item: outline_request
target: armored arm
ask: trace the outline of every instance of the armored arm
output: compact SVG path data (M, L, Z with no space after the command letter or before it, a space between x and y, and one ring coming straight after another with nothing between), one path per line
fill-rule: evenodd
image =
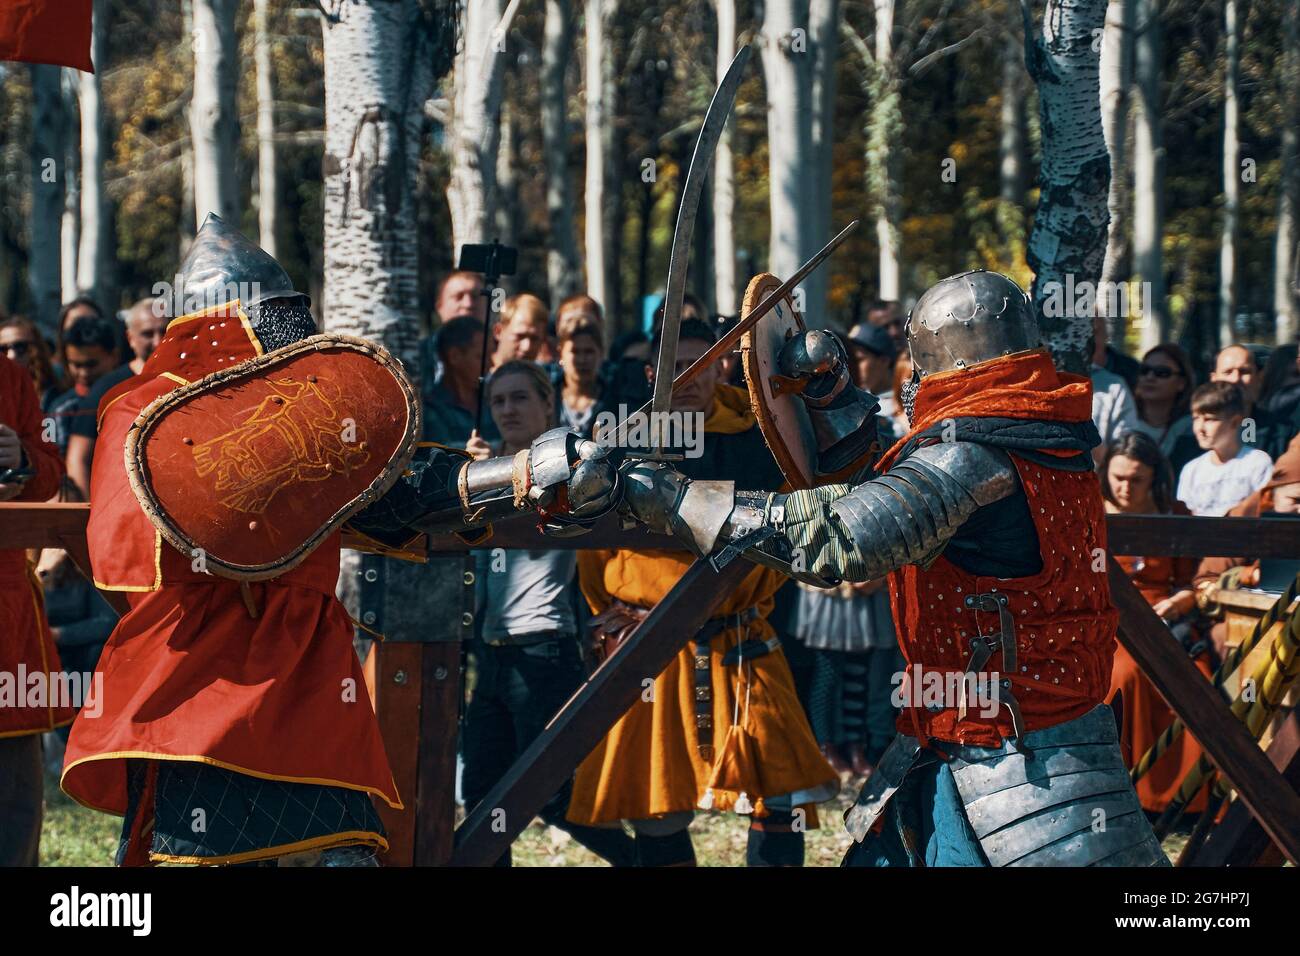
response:
M833 485L783 494L734 493L732 482L689 481L665 465L644 462L626 471L627 503L638 518L655 528L674 534L696 554L724 561L738 552L813 584L827 585L840 580L872 580L909 563L927 563L940 553L959 528L980 507L1011 496L1019 486L1016 472L1007 454L984 445L958 441L921 448L883 474L855 486Z
M589 524L612 508L617 499L618 473L600 446L560 427L540 435L529 449L514 455L475 461L437 447L412 465L387 494L349 520L352 527L383 543L396 546L419 532L456 532L480 528L492 522L526 514L539 514L547 520L547 529L556 534L581 533Z

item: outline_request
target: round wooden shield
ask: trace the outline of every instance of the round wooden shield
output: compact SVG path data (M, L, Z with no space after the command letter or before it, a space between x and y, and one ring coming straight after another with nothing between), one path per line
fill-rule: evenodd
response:
M201 562L213 574L239 580L260 580L277 576L297 565L353 514L384 494L399 478L413 454L421 425L418 394L398 363L380 347L361 339L325 333L309 338L187 384L155 400L140 413L128 433L124 452L130 483L147 516L170 544Z
M799 382L782 377L779 371L778 356L786 341L805 328L803 319L787 296L741 337L742 364L749 392L751 408L774 458L793 490L797 490L844 481L861 470L870 451L837 472L823 474L818 469L818 444L812 423L802 399L798 394ZM742 319L781 284L781 280L769 272L754 277L748 285L742 307Z

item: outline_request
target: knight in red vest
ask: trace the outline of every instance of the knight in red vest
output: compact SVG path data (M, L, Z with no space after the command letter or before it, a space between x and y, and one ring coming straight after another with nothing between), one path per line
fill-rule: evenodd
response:
M1058 371L1042 343L1031 301L1009 278L980 270L944 279L924 294L908 317L907 334L915 373L904 398L912 430L884 455L870 480L765 496L739 495L729 515L708 515L703 528L691 499L720 491L683 479L663 463L642 463L625 470L627 505L641 520L691 541L698 555L733 550L820 585L888 576L895 625L908 667L894 681L899 731L845 820L855 840L845 863L872 866L1168 865L1128 779L1111 710L1103 704L1109 685L1117 621L1107 585L1104 509L1090 454L1099 439L1091 420L1090 380ZM830 394L848 371L842 349L827 360L816 331L791 339L782 355L782 368L807 380L804 393Z

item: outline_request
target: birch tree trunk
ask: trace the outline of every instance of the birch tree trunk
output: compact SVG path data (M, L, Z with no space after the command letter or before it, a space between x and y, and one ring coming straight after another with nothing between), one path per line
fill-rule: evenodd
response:
M180 166L182 195L178 218L178 261L184 257L196 233L194 185L194 157L192 137L186 137L181 146ZM187 54L192 53L194 38L193 0L182 0L181 11L184 36L182 48ZM191 69L191 103L192 97L193 58L188 56Z
M33 64L29 69L33 99L32 108L30 156L32 183L28 276L32 304L31 317L46 334L55 336L62 291L61 270L61 232L65 201L68 117L62 86L62 67Z
M403 362L409 375L418 376L421 329L418 289L416 183L424 103L432 93L434 81L433 43L422 16L420 0L330 0L323 20L326 126L324 222L324 327L377 341Z
M255 0L254 11L258 114L257 125L258 147L258 189L259 245L273 257L277 256L276 236L278 224L279 196L275 141L274 78L268 22L270 0Z
M901 297L901 183L896 145L901 142L903 130L901 84L894 58L893 30L896 7L896 0L875 0L875 35L871 99L872 106L867 125L867 163L868 191L873 200L875 224L879 254L879 277L878 298L887 301L898 301Z
M1281 344L1294 342L1300 333L1300 304L1297 300L1296 282L1300 282L1300 262L1297 258L1297 203L1300 198L1300 172L1296 169L1300 159L1300 5L1289 3L1284 14L1282 41L1283 45L1279 97L1283 118L1281 132L1281 168L1280 172L1274 270L1274 306L1276 318L1276 343Z
M65 142L65 192L61 226L61 302L71 301L77 295L78 281L77 259L80 236L80 145L79 141L80 117L77 100L77 90L79 81L71 70L64 70L61 86L68 126Z
M1133 144L1133 274L1144 286L1143 311L1140 324L1140 348L1142 352L1169 338L1170 324L1165 295L1162 241L1164 221L1163 187L1165 158L1162 129L1161 52L1158 0L1136 0L1134 69L1136 101Z
M519 232L518 224L520 219L518 174L515 160L517 152L518 126L513 105L507 101L502 104L499 124L500 136L496 160L496 176L497 198L494 211L494 235L505 245L516 246Z
M326 133L324 162L324 327L376 341L401 361L419 390L419 343L423 332L419 305L417 199L418 161L425 124L424 105L451 63L454 47L454 2L425 0L322 0ZM445 613L449 590L444 565L385 561L372 568L378 577L360 577L359 555L345 551L338 587L339 598L360 618L362 605L381 609L371 622L388 634L417 635L437 613Z
M606 338L611 341L617 331L615 323L619 304L612 301L610 277L610 237L606 229L607 219L606 198L607 170L610 163L606 77L610 71L606 62L607 27L616 4L611 0L586 0L584 13L585 49L584 70L585 114L584 247L586 263L587 293L598 301L606 311Z
M999 120L999 196L1005 206L1021 208L1024 201L1025 173L1024 169L1025 135L1024 97L1025 91L1023 45L1017 32L1008 32L1003 51Z
M811 60L808 45L808 0L767 0L764 19L762 58L767 87L768 115L770 218L769 271L783 278L795 273L805 257L806 225L803 218L809 207L806 182L810 159L811 121Z
M1020 12L1008 3L1004 17L1008 22L1001 44L1002 70L1000 89L999 129L999 201L996 208L996 218L1000 241L1001 258L1006 272L1013 275L1025 268L1027 211L1025 207L1028 89L1025 73L1024 45L1020 32Z
M840 10L839 0L809 0L809 41L813 58L811 84L810 146L812 175L805 179L809 202L805 219L804 255L809 255L833 236L832 219L832 188L837 60L838 56ZM827 326L829 317L828 301L829 265L817 270L805 280L805 314L811 326Z
M728 120L717 145L711 174L714 241L714 299L716 312L724 316L736 316L739 312L734 225L735 191L734 184L734 160L732 150L735 122L733 114ZM717 19L716 80L719 84L736 52L736 19L735 0L715 0Z
M1110 218L1106 251L1101 274L1102 289L1125 278L1123 272L1129 253L1129 158L1128 125L1133 77L1134 0L1110 0L1107 9L1100 59L1100 90L1103 130L1106 138L1111 177L1107 204ZM1111 339L1120 339L1124 330L1124 316L1109 316Z
M1040 198L1028 247L1028 261L1035 274L1032 293L1045 339L1059 369L1086 375L1090 362L1092 338L1092 310L1076 308L1074 300L1063 304L1065 290L1098 281L1105 253L1108 221L1109 159L1102 124L1099 90L1099 51L1093 49L1093 32L1103 30L1107 0L1048 0L1038 35L1028 40L1034 31L1026 24L1028 68L1039 89L1043 163L1039 172Z
M238 224L237 144L238 140L237 87L237 69L238 54L235 27L236 0L193 0L194 83L190 114L191 135L194 149L194 180L196 220L200 225L210 211L231 223Z
M1218 340L1221 347L1235 340L1234 323L1236 308L1236 239L1239 211L1241 172L1238 163L1240 150L1239 135L1238 75L1239 67L1239 32L1236 0L1224 0L1224 33L1225 55L1223 163L1224 206L1221 237L1218 315Z
M501 0L473 0L463 5L464 38L455 62L455 123L451 129L452 149L452 169L448 195L453 227L453 246L456 255L464 244L489 241L496 200L496 161L499 144L499 119L501 80L508 32L520 0L511 0L503 13Z
M546 199L550 229L547 256L548 285L553 305L578 290L582 284L573 217L573 204L569 182L567 103L565 78L573 48L573 17L571 0L546 0L541 73L541 120L544 158L546 166Z
M102 98L101 77L107 65L108 0L95 0L93 5L92 60L97 71L93 74L80 73L79 94L81 121L81 143L80 230L77 263L77 285L79 290L93 298L105 308L110 306L114 245L111 233L111 211L105 183L104 167L107 148L105 118Z

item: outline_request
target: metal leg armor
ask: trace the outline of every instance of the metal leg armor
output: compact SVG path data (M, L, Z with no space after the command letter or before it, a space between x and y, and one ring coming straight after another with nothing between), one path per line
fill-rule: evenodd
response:
M934 746L948 762L936 768L939 775L949 774L959 796L965 822L990 866L1170 866L1138 801L1121 754L1111 708L1100 705L1082 717L1027 734L1017 741L1005 741L1000 749L969 747L935 741ZM888 813L882 825L896 827L910 861L915 854L909 843L916 835L906 821L916 815L917 807L892 805L891 801L915 801L921 789L912 786L934 760L914 738L899 734L864 785L857 804L846 814L846 824L855 841L862 842L882 813ZM852 846L846 864L862 851ZM921 806L921 818L934 808ZM933 792L923 798L934 801Z

